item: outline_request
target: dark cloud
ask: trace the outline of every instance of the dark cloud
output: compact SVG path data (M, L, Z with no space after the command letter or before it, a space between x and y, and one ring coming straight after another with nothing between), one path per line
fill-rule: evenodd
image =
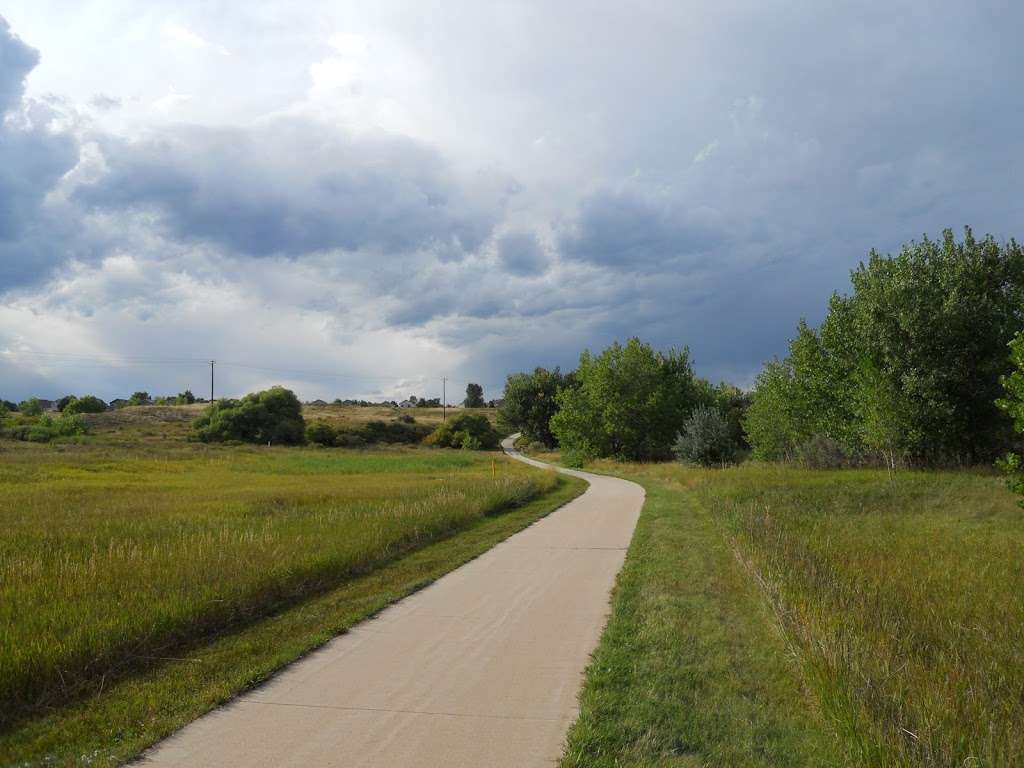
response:
M631 189L598 191L581 201L575 220L559 237L559 246L563 255L571 259L624 270L665 268L683 257L693 258L723 244L724 236L718 228L716 212L708 208L688 209L662 197Z
M543 274L547 269L549 261L536 235L530 232L512 232L504 235L500 238L497 245L499 258L504 269L511 274L522 276L533 276Z
M238 254L260 257L274 255L297 256L322 250L375 251L391 255L429 249L448 260L476 250L489 237L501 210L477 199L456 180L443 159L434 151L412 140L395 137L355 138L310 120L283 119L253 129L177 127L135 142L106 138L101 149L109 171L94 183L78 187L74 198L91 210L155 211L168 234L186 241L207 240Z
M54 220L44 205L44 199L60 178L77 163L79 146L71 135L49 131L47 124L55 116L50 108L40 104L23 102L24 79L39 61L38 53L12 34L6 21L0 16L0 294L7 288L38 278L66 257L66 250L53 235L64 232L65 222Z

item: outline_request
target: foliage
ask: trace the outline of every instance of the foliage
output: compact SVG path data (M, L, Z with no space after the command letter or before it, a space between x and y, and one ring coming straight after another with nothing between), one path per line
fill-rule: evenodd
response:
M743 423L752 400L751 394L728 382L722 381L712 389L712 396L714 404L725 419L728 427L728 433L734 445L738 448L749 448L746 438Z
M796 457L800 464L809 469L837 469L850 466L854 462L844 446L834 439L824 435L816 434L809 438L796 448Z
M64 414L97 413L101 413L107 411L107 404L101 399L92 395L85 395L81 397L71 397L70 399L61 410Z
M183 392L178 394L175 398L175 405L186 405L195 403L196 399L193 393L188 388Z
M1024 332L1018 332L1010 343L1010 358L1013 368L1009 374L1002 377L1000 382L1004 392L1003 396L996 401L996 405L1010 417L1016 432L1024 434ZM996 463L1007 477L1007 484L1010 490L1024 497L1024 469L1020 455L1015 452L1009 452ZM1024 508L1024 498L1018 500L1018 504Z
M542 443L549 448L555 448L558 443L550 428L550 421L559 408L556 396L559 390L574 387L575 380L572 374L563 375L558 367L551 370L538 367L531 373L511 373L507 378L504 390L504 400L498 412L499 423L509 431L520 431L528 440Z
M149 393L145 391L135 391L129 399L129 405L135 406L147 404L152 401Z
M773 363L762 372L745 425L756 458L788 458L812 435L823 435L841 443L848 451L872 450L883 454L891 467L902 455L917 463L973 463L989 460L1007 449L1013 438L1009 422L994 404L999 394L999 375L1008 371L1005 346L1024 324L1024 250L1014 241L999 245L990 235L977 241L968 227L961 243L946 229L940 242L927 239L907 244L897 256L882 256L875 252L851 274L852 294L831 297L828 314L818 332L801 322L784 361Z
M321 420L317 420L310 423L306 426L306 438L308 442L327 447L334 446L337 436L337 431L332 425L325 421Z
M483 396L483 389L481 385L474 383L468 383L466 390L466 395L463 405L467 408L480 408L485 407L486 403Z
M13 412L18 411L18 404L8 400L0 399L0 411Z
M425 443L439 447L460 448L470 450L492 450L498 448L500 441L500 436L485 415L462 413L441 424L431 433L427 437Z
M25 416L40 416L43 411L42 405L38 398L30 398L19 403L18 411Z
M682 424L696 406L708 400L707 388L699 386L690 364L688 350L657 352L637 338L632 338L625 346L615 343L596 356L586 351L582 353L576 373L577 387L560 389L556 399L560 410L551 417L550 428L562 449L593 457L615 457L630 460L653 460L671 458L671 446Z
M730 424L716 407L698 405L686 421L673 446L673 453L680 461L707 466L719 465L734 460L737 447L730 430Z
M79 414L66 413L55 419L48 414L34 417L21 413L17 418L11 419L11 425L5 427L3 434L8 438L25 442L46 443L59 438L73 438L88 434L88 428Z
M237 441L263 444L278 444L291 445L304 444L306 437L301 403L293 392L280 386L276 386L266 390L246 395L240 400L221 400L212 404L193 423L194 435L203 442Z

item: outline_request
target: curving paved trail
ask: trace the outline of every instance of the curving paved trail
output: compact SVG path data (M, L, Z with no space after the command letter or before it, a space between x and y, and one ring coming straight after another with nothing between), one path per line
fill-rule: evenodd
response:
M267 683L195 721L142 756L141 765L198 768L321 768L480 768L550 766L559 760L566 732L577 715L577 696L585 666L605 624L610 590L621 565L645 496L641 487L627 481L562 469L591 483L583 495L480 556L286 668ZM548 466L518 455L509 438L502 446L511 457L539 466Z

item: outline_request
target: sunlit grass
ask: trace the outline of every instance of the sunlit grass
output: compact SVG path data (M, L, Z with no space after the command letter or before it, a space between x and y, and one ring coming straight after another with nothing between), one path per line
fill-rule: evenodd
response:
M797 750L765 758L762 751L794 737L797 708L819 711L821 733L832 740L839 755L832 764L871 767L1024 765L1024 516L1000 478L984 472L900 472L890 481L884 470L813 471L759 463L709 471L673 464L629 465L599 461L590 468L636 479L648 485L648 500L621 580L612 619L588 678L581 724L573 731L580 757L573 765L683 765L691 757L695 765L812 765L818 760ZM771 611L761 614L737 584L739 571ZM755 642L757 622L777 627L785 644L773 648L770 636ZM778 711L786 689L806 691L803 702ZM772 725L759 739L742 742L760 723ZM788 679L778 673L785 658L793 658ZM755 702L758 716L744 715L748 702ZM678 758L669 757L673 742L680 744ZM644 702L666 702L653 710Z
M554 477L498 458L457 452L398 450L365 452L259 448L183 449L142 457L110 448L74 446L65 451L18 447L4 451L0 467L0 687L4 722L97 692L116 678L321 592L411 550L459 531L489 515L522 503L554 487Z

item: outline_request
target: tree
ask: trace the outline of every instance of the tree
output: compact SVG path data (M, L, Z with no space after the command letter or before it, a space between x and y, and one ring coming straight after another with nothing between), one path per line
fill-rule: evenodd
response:
M885 461L890 478L899 458L908 446L914 443L913 427L907 413L907 403L898 386L876 365L866 357L861 363L856 375L854 410L864 446L881 454Z
M41 415L43 410L42 405L38 398L30 398L21 402L18 408L19 412L23 415L33 417Z
M483 395L483 389L481 385L474 383L468 383L466 390L466 397L464 401L464 407L469 408L481 408L485 406L485 401Z
M556 397L559 389L574 387L575 381L572 374L563 375L558 367L550 370L538 367L531 373L517 373L508 375L504 389L504 397L498 413L499 423L510 431L520 431L530 442L539 442L550 448L557 446L557 441L550 428L550 420L559 408Z
M221 400L212 404L193 423L193 429L197 439L206 442L221 442L228 440L265 444L297 445L305 443L306 435L301 403L293 392L280 386L276 386L267 390L246 395L240 400Z
M65 406L62 412L69 415L87 413L101 413L107 411L107 405L105 401L93 395L85 395L80 398L74 397Z
M560 410L551 418L550 428L563 450L585 457L614 457L626 460L646 460L670 458L672 444L683 423L696 405L707 402L706 388L700 388L690 365L688 350L659 352L634 337L624 347L616 342L596 357L587 351L582 354L575 374L579 386L560 390L556 398Z
M748 448L743 423L752 400L751 394L728 382L722 381L716 387L712 388L711 395L716 407L727 423L729 436L736 448Z
M906 427L899 451L922 463L987 461L1005 451L1013 439L1011 424L993 403L1000 396L999 379L1009 368L1005 351L1015 332L1024 326L1024 250L1014 240L1001 244L989 235L978 241L968 227L959 243L948 229L938 242L928 238L905 245L897 256L883 256L874 251L851 274L852 293L832 296L827 316L818 332L801 323L784 364L791 379L785 397L755 397L753 423L773 445L760 446L748 427L756 456L778 453L780 431L769 427L773 413L797 445L817 434L839 441L848 451L857 452L880 440L879 424L897 415L887 397L899 398L898 418ZM878 376L858 373L863 359L870 360ZM879 376L883 377L889 392L882 392ZM771 401L779 410L765 411ZM881 422L878 414L890 410Z
M730 426L727 420L717 408L703 405L698 405L686 421L673 446L673 454L681 461L709 466L732 461L736 452L736 444L730 432Z
M186 405L195 403L196 399L190 389L187 389L183 392L178 394L175 399L175 405Z
M129 405L133 405L133 406L149 404L151 402L151 398L148 392L144 391L135 391L129 399Z
M1014 430L1018 433L1024 433L1024 332L1018 332L1010 343L1010 360L1013 367L1011 372L1001 378L1000 384L1005 394L996 401L996 406L1006 413L1012 420ZM1019 454L1015 452L1009 452L996 463L1007 476L1007 486L1018 495L1024 496L1024 465ZM1024 499L1019 499L1018 504L1024 508Z
M800 437L793 409L793 370L788 362L775 360L768 363L757 378L751 403L744 417L744 430L754 458L767 461L788 460L793 458Z
M427 444L439 447L461 448L469 450L491 450L497 448L500 442L500 435L491 424L487 417L481 414L462 413L440 425L425 439Z

